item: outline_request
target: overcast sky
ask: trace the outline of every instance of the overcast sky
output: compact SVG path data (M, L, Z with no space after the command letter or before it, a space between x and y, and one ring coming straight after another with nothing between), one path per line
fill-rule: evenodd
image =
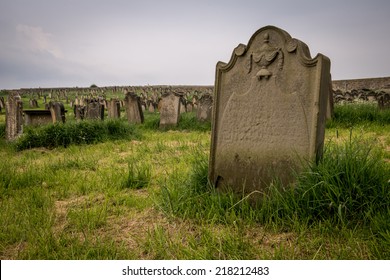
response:
M246 44L253 33L261 27L272 25L282 28L295 38L299 39L308 45L313 57L319 52L331 58L331 70L333 79L346 79L390 76L390 0L349 1L337 0L308 1L302 0L275 0L261 1L240 0L228 1L196 0L192 1L108 0L0 0L0 90L25 87L87 87L94 83L99 86L122 85L214 85L215 65L219 61L228 62L235 47L240 43Z

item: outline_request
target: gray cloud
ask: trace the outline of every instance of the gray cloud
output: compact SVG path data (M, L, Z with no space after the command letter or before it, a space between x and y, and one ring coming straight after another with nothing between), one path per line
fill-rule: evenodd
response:
M96 1L3 0L0 4L0 88L71 86L88 86L93 83L100 85L186 84L213 84L215 67L219 60L227 62L230 58L233 48L240 43L246 44L253 33L260 27L271 24L283 28L293 36L307 43L314 57L318 51L331 58L333 79L389 76L390 57L386 54L390 39L387 35L390 25L387 14L390 9L390 2L377 0L365 1L269 1L126 1L122 0Z

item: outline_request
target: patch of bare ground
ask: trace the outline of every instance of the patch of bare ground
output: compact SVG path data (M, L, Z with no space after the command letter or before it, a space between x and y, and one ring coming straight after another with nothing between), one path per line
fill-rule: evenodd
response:
M178 218L169 217L155 208L151 207L143 210L137 210L130 208L120 215L108 215L105 225L95 230L93 236L97 236L102 239L107 239L111 240L119 247L124 248L129 251L135 253L139 259L154 259L153 252L149 252L145 251L144 246L147 242L149 238L153 238L153 232L157 229L162 230L169 241L173 244L179 244L185 248L189 247L190 242L201 242L202 233L206 230L214 236L215 240L223 240L226 235L231 234L232 229L230 226L216 225L209 227ZM290 252L295 250L294 248L297 242L297 236L292 233L273 233L265 231L263 227L246 227L241 234L258 253L259 257L263 257L266 255L273 256L275 251L281 247ZM53 232L57 236L66 229L67 223L67 214L70 208L76 207L87 204L102 203L105 197L102 195L92 198L87 196L83 196L61 201L56 201L55 206L56 216L56 220ZM144 200L148 194L144 191L139 191L135 194ZM73 232L72 235L77 236L82 241L84 238L82 233ZM218 258L218 251L214 257ZM178 256L172 256L173 260Z
M147 256L142 255L141 244L143 244L148 236L148 232L157 226L161 226L165 228L171 227L170 223L164 215L152 208L148 208L143 211L138 211L127 214L129 215L115 216L111 216L107 218L107 225L103 228L98 229L98 235L111 238L119 246L124 246L128 250L134 252L138 252L140 258L144 258Z
M16 260L20 254L27 246L27 242L23 241L15 244L9 245L4 248L0 251L0 260Z
M64 231L67 225L67 216L69 209L75 207L86 204L86 203L91 205L93 204L102 202L105 199L103 194L95 197L91 199L91 198L85 195L86 196L81 196L72 198L65 200L55 201L54 205L55 215L55 221L53 231L54 235L58 236L60 233Z

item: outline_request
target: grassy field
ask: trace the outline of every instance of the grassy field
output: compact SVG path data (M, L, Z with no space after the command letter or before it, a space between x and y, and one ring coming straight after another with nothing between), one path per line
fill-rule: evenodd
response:
M317 165L312 165L298 178L295 188L284 189L276 184L270 186L269 195L256 205L251 204L244 198L216 192L207 182L208 157L210 141L210 124L199 124L192 113L184 114L179 128L162 131L158 129L159 114L147 114L144 125L130 126L123 120L100 123L74 123L69 115L67 124L30 129L13 145L6 143L2 134L0 142L0 259L390 259L390 112L378 112L374 107L366 105L336 106L335 118L327 124L324 159ZM103 136L91 137L90 141L76 141L90 129L99 130ZM4 131L4 113L0 118L0 130Z

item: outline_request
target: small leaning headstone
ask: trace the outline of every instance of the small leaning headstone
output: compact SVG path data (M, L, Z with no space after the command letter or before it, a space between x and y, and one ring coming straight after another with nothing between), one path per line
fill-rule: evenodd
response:
M104 107L100 102L98 99L89 99L91 100L87 100L86 104L85 113L85 119L94 120L104 120Z
M144 122L144 118L140 97L138 96L133 92L128 92L125 97L125 103L127 118L129 123L133 123L137 124L142 123Z
M55 123L60 122L65 123L65 110L64 105L60 102L49 102L49 108L51 115L53 123Z
M161 99L159 104L160 112L160 122L159 127L162 128L166 128L172 126L177 126L180 116L180 101L183 95L179 93L167 92L163 94L162 93Z

